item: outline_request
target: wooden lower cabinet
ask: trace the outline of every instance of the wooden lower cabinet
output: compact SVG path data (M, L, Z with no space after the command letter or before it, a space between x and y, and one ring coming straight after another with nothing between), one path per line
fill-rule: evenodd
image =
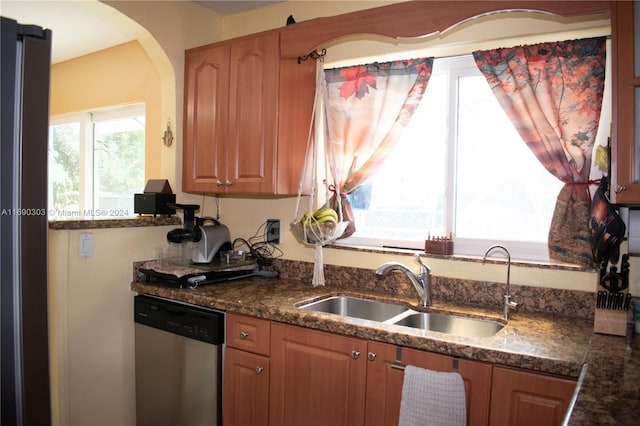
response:
M401 396L404 374L402 370L392 368L398 354L396 345L375 342L292 326L272 324L270 408L270 424L275 425L398 425ZM458 368L465 384L469 425L488 425L492 365L483 363L459 359ZM411 349L403 348L401 354L402 365L411 365L446 372L453 371L453 357Z
M270 365L269 351L270 347L270 321L229 312L226 319L226 340L227 344L224 355L223 398L223 426L267 426L269 422L269 403Z
M225 352L223 414L225 426L265 425L282 426L362 426L394 426L398 424L404 372L391 366L399 360L402 366L410 365L442 372L451 372L454 368L454 357L316 330L237 315L228 315L228 345ZM493 365L485 362L457 359L456 364L465 386L468 426L532 426L561 425L576 385L575 380Z
M490 426L533 426L560 425L563 421L576 385L576 380L548 376L525 371L499 367L494 367L492 381Z
M287 325L272 323L271 332L271 352L270 425L287 426L319 426L364 425L365 392L367 362L366 358L367 342L360 339Z
M367 426L382 425L398 425L404 371L390 367L396 363L396 358L400 358L402 365L411 365L436 371L447 372L453 371L453 357L413 349L403 348L398 352L397 346L378 342L369 342L368 353L366 409L365 423ZM458 371L464 380L466 397L467 417L467 425L488 425L492 366L485 363L466 360L458 360Z
M223 407L223 422L225 426L267 426L269 422L269 401L270 361L268 357L227 347L225 351Z

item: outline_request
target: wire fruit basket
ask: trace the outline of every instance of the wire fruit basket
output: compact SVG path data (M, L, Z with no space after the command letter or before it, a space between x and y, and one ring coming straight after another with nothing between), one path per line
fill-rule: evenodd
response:
M335 209L326 204L319 208L315 208L318 202L315 183L318 182L318 167L320 155L324 156L324 162L327 177L336 175L331 172L331 162L329 157L333 155L333 146L330 140L326 147L329 155L321 149L314 136L314 128L313 123L317 116L318 104L325 108L326 88L322 59L320 59L316 71L316 94L313 107L312 120L309 132L305 159L311 157L311 178L313 183L309 197L309 204L306 212L300 217L300 206L302 199L302 190L307 172L308 161L304 164L301 175L296 203L294 220L290 224L291 231L298 241L305 245L315 247L313 286L324 285L323 258L322 247L342 237L350 222L343 220L341 200L339 190L339 185L331 185L336 194L337 204ZM322 131L326 129L326 111L322 111L321 117L317 120ZM329 201L329 185L324 179L327 195Z

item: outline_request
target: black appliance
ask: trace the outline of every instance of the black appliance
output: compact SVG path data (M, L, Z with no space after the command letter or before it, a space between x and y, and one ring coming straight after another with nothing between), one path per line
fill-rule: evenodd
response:
M0 296L1 332L1 395L0 424L5 425L51 425L48 336L47 293L47 151L49 124L49 96L52 31L33 25L22 25L12 19L0 17L1 38L0 85L1 100L0 115Z
M162 215L170 216L176 213L176 209L169 205L176 203L176 195L173 194L168 180L156 179L152 179L148 181L142 194L134 194L134 213L139 214L143 214Z
M225 339L225 316L224 312L143 295L134 297L136 395L136 426L209 426L222 425L222 345Z

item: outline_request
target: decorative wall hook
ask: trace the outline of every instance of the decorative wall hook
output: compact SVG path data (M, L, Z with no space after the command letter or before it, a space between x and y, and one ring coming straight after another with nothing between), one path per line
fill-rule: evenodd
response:
M170 118L167 123L167 128L164 133L162 138L163 142L164 145L168 147L172 145L173 141L173 136L170 124Z
M316 60L326 55L326 49L323 48L319 53L316 49L308 54L309 55L299 56L297 59L298 64L311 58Z

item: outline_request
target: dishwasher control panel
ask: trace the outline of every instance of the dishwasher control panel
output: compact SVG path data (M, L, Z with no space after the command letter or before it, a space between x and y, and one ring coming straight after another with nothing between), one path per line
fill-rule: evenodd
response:
M186 337L216 345L224 343L224 312L170 301L147 296L140 295L134 297L134 322Z

